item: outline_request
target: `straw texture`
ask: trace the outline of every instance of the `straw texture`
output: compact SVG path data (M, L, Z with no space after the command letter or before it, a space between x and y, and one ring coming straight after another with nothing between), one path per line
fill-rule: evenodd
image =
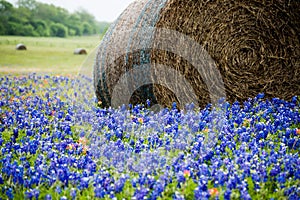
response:
M262 92L266 94L266 98L277 97L288 100L295 95L300 95L300 1L278 0L269 1L253 0L224 0L220 1L188 0L140 0L131 4L111 27L104 38L99 48L94 67L94 84L97 96L104 106L110 106L113 89L122 75L137 66L151 64L151 66L162 64L180 72L191 85L197 96L198 105L203 106L210 102L210 96L208 88L203 78L210 74L199 74L193 65L185 58L172 52L155 48L149 49L155 39L162 37L155 29L164 29L172 30L184 34L202 46L208 53L214 61L216 66L222 77L226 93L226 97L229 102L243 101ZM174 101L179 103L178 97L169 89L168 84L148 84L138 89L131 98L131 103L143 103L150 98L153 102L168 106ZM157 72L154 68L151 72L154 80L166 78L157 76ZM134 85L134 81L129 81L128 89L138 87ZM144 33L143 27L154 27L154 29L149 29ZM146 35L146 39L139 36Z

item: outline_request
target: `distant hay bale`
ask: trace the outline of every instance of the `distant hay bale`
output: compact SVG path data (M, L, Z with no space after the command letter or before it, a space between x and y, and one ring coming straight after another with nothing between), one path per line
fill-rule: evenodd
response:
M208 86L203 80L211 74L200 74L195 71L195 67L185 58L173 52L159 49L152 49L146 48L158 37L162 37L155 29L149 34L150 29L146 29L142 27L153 27L157 29L166 29L176 31L185 35L197 42L209 53L222 77L226 93L226 97L229 102L242 101L255 97L259 93L265 93L266 98L276 97L288 100L295 95L300 95L300 1L280 0L269 1L253 0L234 0L214 1L192 0L142 0L134 2L127 8L110 28L100 44L94 67L94 86L98 100L102 102L103 106L110 106L114 89L121 77L129 71L144 64L162 64L178 71L190 84L197 96L198 104L203 107L211 101ZM130 100L131 103L143 103L148 99L165 106L170 106L173 101L178 102L176 95L166 86L154 83L148 84L143 86L135 85L127 85L126 88L138 87ZM158 75L158 71L154 70L152 75L153 81ZM128 77L132 79L130 84L142 77ZM141 35L148 35L148 38L141 38ZM157 77L162 80L167 77Z
M74 54L77 55L86 55L87 53L87 51L83 48L78 48L74 50Z
M23 44L17 44L16 46L16 50L27 50L26 46Z

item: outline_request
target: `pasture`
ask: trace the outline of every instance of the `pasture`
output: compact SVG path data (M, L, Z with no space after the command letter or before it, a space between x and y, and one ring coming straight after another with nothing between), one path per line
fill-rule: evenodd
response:
M62 74L77 74L83 64L88 57L90 52L92 52L99 43L101 39L100 36L69 37L69 38L49 38L10 36L0 36L0 74L21 74L33 72L39 73ZM86 55L74 55L73 52L76 48L85 48L89 54ZM27 47L27 51L17 51L15 48L18 43L24 43Z

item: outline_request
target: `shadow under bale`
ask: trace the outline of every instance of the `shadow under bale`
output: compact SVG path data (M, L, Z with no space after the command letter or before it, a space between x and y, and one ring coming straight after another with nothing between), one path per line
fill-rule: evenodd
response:
M139 90L129 99L132 104L137 102L144 103L150 97L161 105L169 106L175 101L182 107L180 98L170 88L174 85L180 89L181 85L177 85L177 80L167 83L168 74L160 74L155 66L162 65L179 72L189 84L196 95L198 105L203 107L212 100L212 91L224 89L226 98L229 102L242 101L255 97L259 93L265 93L266 98L278 97L287 100L296 95L300 95L300 2L285 0L266 1L254 0L234 0L214 1L192 0L142 0L133 2L121 15L115 23L109 29L99 47L94 68L94 85L97 97L105 107L112 105L114 91L119 91L119 97L126 96L126 92L133 90ZM199 73L196 66L192 62L195 58L177 54L172 46L183 49L193 55L195 48L178 39L176 43L172 37L165 37L161 30L169 30L185 36L196 42L194 46L201 45L211 58L204 61L206 67L210 65L220 73L223 85L215 84L214 90L210 89L214 82L207 83L212 76L209 69ZM146 73L142 77L127 76L126 83L120 90L114 90L125 74L142 66L151 66L147 72L151 73L152 86L146 77L144 83L150 87L140 87L140 81ZM158 48L162 39L170 42L170 49ZM187 97L192 93L188 90L180 90ZM126 104L130 102L122 102Z

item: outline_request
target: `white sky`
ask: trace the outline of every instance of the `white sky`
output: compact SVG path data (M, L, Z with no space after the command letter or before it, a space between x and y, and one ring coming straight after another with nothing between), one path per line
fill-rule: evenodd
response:
M130 3L134 1L135 0L38 0L36 1L51 4L62 7L72 12L79 9L77 8L83 8L89 12L89 13L93 14L98 21L105 21L112 22L117 19L117 18L122 12ZM17 0L7 0L12 3L18 2L17 1Z

